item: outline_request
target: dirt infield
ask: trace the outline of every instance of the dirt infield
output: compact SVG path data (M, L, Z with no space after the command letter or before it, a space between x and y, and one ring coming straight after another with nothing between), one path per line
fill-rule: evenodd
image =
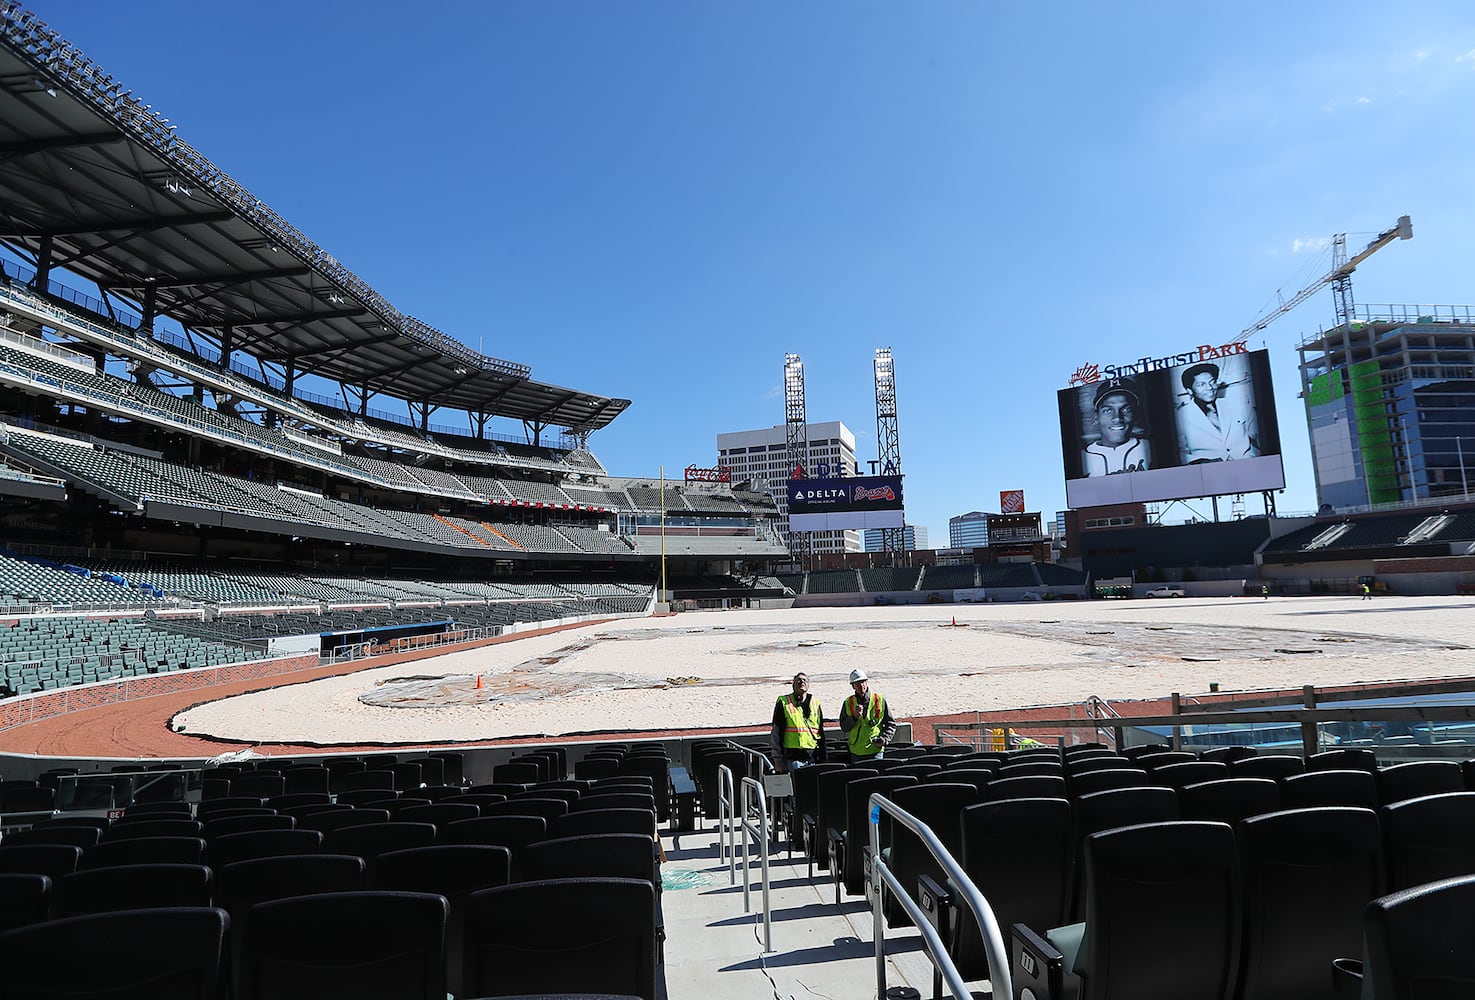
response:
M1167 694L1276 690L1475 675L1475 603L1468 598L1382 598L1373 602L1332 597L1261 600L1239 598L944 607L715 612L598 623L423 659L309 669L263 681L243 682L85 710L0 732L0 749L54 756L201 757L249 745L277 754L394 746L419 747L692 732L740 732L762 727L791 673L805 669L830 719L847 692L845 677L853 666L864 665L898 717L913 722L916 739L931 740L931 720L967 721L1002 713L1021 719L1025 707L1073 705L1094 694L1113 703L1124 716L1158 712Z

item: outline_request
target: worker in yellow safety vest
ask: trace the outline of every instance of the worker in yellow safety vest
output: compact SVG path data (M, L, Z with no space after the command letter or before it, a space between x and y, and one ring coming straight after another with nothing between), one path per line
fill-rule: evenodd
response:
M800 671L792 680L792 693L778 698L775 704L771 726L770 743L774 752L775 768L781 774L824 760L823 712L819 702L810 692L808 675Z
M894 736L897 727L884 697L870 689L868 676L864 670L857 668L851 672L849 679L854 693L845 700L839 719L841 729L847 733L847 744L850 762L882 758L885 747Z

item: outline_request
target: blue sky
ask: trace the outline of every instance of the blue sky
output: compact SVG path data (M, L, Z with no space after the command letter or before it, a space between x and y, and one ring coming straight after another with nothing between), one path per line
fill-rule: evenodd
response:
M936 2L652 3L117 2L33 2L48 23L178 127L180 135L404 310L493 355L529 364L539 380L632 399L633 406L590 444L615 475L646 475L714 462L716 434L783 423L783 355L804 357L809 419L846 421L863 460L875 457L873 349L893 348L909 519L944 544L950 515L997 508L1000 489L1025 488L1028 507L1048 516L1065 505L1055 395L1078 365L1171 354L1228 339L1329 266L1324 241L1346 230L1353 250L1409 213L1416 238L1384 249L1356 273L1358 303L1473 302L1471 264L1475 14L1467 3L1021 4ZM1250 341L1271 351L1288 481L1280 511L1311 511L1316 505L1294 345L1335 318L1328 289Z

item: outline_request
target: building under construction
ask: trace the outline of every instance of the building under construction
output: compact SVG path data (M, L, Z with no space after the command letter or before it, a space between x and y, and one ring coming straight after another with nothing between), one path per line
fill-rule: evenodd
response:
M1357 319L1306 339L1299 347L1301 376L1320 505L1341 511L1372 505L1468 496L1475 473L1475 307L1376 305L1357 307Z

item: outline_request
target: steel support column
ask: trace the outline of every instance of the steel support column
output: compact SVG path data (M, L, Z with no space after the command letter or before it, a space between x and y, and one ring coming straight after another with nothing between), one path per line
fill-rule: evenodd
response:
M881 474L886 475L902 475L894 365L890 348L878 348L875 353L874 370L878 452ZM887 563L894 567L902 564L905 547L905 536L904 527L882 529L883 550Z
M809 475L808 462L807 418L803 364L799 354L786 354L784 369L784 380L786 423L787 461L790 476L802 469L805 476ZM808 532L798 532L789 527L788 532L790 552L803 570L810 569L810 538ZM785 496L785 523L788 524L787 501Z

